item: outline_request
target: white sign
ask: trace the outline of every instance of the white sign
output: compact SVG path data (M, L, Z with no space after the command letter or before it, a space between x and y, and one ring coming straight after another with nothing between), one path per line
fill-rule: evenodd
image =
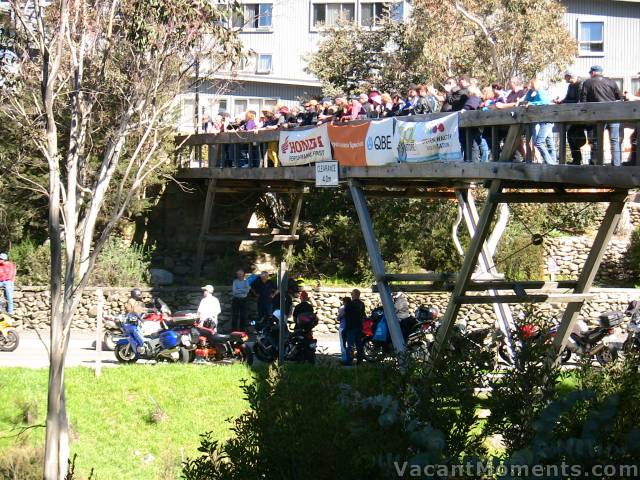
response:
M326 123L321 126L314 128L302 130L283 130L280 132L279 147L279 158L282 166L293 166L309 164L317 162L332 160L331 147Z
M388 164L394 162L393 157L393 137L394 119L390 118L384 120L376 121L372 121L369 126L366 142L366 160L367 166L376 166Z
M316 178L316 187L337 187L339 180L338 161L325 161L323 162L318 162L315 164Z
M412 163L434 161L458 161L463 160L458 131L458 114L453 114L426 122L415 122L397 121L393 140L394 146L394 157L398 163Z

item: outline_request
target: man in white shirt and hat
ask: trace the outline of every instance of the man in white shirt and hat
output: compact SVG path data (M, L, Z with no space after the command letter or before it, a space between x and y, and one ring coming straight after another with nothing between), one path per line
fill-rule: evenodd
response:
M221 308L219 300L213 295L214 289L213 285L206 285L202 287L203 293L203 297L200 302L197 313L201 323L206 327L208 326L204 324L205 321L210 320L212 326L207 328L217 329L218 316L221 312Z

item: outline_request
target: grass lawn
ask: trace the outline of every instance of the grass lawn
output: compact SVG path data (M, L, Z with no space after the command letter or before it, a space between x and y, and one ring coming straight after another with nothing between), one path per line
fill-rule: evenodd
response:
M77 478L87 478L92 467L95 480L149 480L179 478L181 459L197 455L200 434L210 430L220 440L229 438L231 424L226 420L236 417L244 411L246 404L241 389L242 380L251 378L251 371L242 365L211 366L161 364L157 365L133 365L104 369L100 379L95 379L93 370L81 367L68 369L66 376L68 413L71 427L71 452L77 454L76 469ZM44 428L32 429L16 438L15 434L25 425L23 418L24 404L35 402L35 423L44 423L46 416L46 388L48 371L17 368L0 368L0 452L5 452L18 445L43 445ZM160 422L151 418L157 410L154 400L164 414L156 415Z

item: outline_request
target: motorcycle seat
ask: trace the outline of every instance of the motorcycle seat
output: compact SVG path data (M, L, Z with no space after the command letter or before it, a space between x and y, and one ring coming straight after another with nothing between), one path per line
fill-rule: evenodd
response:
M228 341L231 337L230 335L220 334L214 334L213 336L213 340L216 342L224 342Z

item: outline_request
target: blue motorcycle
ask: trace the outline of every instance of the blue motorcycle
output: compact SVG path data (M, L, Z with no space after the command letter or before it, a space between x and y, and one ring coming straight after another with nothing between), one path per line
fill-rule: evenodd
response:
M192 357L192 352L197 342L197 335L193 340L193 334L184 330L184 327L159 331L145 337L141 331L141 320L136 316L129 316L122 325L122 331L126 338L119 339L116 343L114 351L117 360L122 363L133 363L140 359L147 360L177 362L188 363Z

